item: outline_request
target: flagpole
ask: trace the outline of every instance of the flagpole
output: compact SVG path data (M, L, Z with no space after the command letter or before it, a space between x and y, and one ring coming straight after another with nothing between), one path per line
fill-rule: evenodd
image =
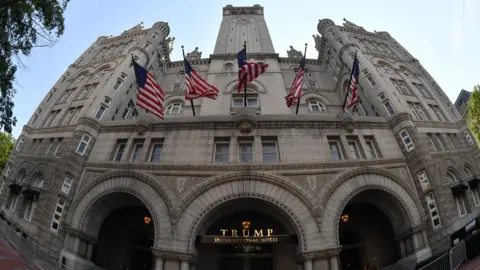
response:
M245 82L244 87L244 107L247 107L247 85ZM245 61L247 61L247 55L246 46L247 42L245 41L244 41L245 57ZM246 79L245 80L246 82Z
M349 82L347 86L347 90L345 96L344 102L343 104L342 111L345 112L345 107L347 100L348 96L348 92L350 91L351 80L352 80L354 70L353 65L352 63L352 69L350 78ZM353 59L355 63L357 56L357 50L355 53L354 59Z
M297 100L296 112L296 116L298 113L300 104L301 94L300 94ZM306 56L307 48L308 44L306 43L305 44L304 54L305 60L306 62ZM302 85L303 83L303 78L302 80Z
M195 111L193 99L190 99L191 109L192 107L193 116L196 116ZM185 62L185 58L184 47L182 44L181 49L182 47L182 52L184 60ZM185 72L185 65L184 67L184 74ZM183 75L187 76L186 74Z

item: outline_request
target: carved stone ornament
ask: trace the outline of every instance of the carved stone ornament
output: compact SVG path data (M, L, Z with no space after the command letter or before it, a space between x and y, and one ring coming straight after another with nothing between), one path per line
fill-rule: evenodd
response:
M241 107L239 108L235 108L235 127L243 134L248 134L252 132L256 125L256 113L255 108L245 107Z
M172 224L172 228L176 228L175 227L177 223L179 218L180 218L182 211L179 206L175 206L171 208L169 212Z
M355 123L349 111L341 113L340 113L339 117L341 121L341 124L346 131L350 133L353 132L353 131L355 127Z
M198 51L199 48L197 47L195 47L195 50L189 53L187 53L186 58L189 60L197 60L201 58L202 54L203 53Z
M303 57L303 56L302 52L299 51L294 49L293 46L290 46L290 50L287 50L288 59L289 58L299 58Z
M138 122L136 126L136 130L139 136L140 135L144 135L145 133L148 129L149 124L148 123L144 121L139 121L141 122Z
M344 21L343 24L344 27L355 28L359 29L363 29L363 27L361 27L351 22L344 18L343 21Z

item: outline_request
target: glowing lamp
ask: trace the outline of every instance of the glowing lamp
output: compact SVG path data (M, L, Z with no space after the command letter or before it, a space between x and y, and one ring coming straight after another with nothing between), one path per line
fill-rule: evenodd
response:
M148 225L149 224L150 224L152 220L151 217L147 216L145 216L144 219L144 223Z
M345 223L348 222L349 218L348 214L345 214L341 216L341 220Z

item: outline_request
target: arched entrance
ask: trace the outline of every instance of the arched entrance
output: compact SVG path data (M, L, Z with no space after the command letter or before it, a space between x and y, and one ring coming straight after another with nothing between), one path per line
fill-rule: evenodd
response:
M360 193L351 200L343 210L339 223L339 238L342 249L340 255L340 259L343 270L361 270L365 269L365 265L371 265L379 268L390 265L397 262L400 258L399 246L395 239L394 228L393 230L392 223L384 212L376 206L372 200L382 200L382 197L389 195L382 191L368 190ZM397 222L401 217L401 213L398 213L397 220L392 222Z
M295 230L289 218L272 204L258 199L245 198L226 202L215 208L205 218L198 233L195 246L197 250L199 259L195 270L283 270L296 269L297 265L293 259L297 253L298 241Z
M125 269L151 270L153 266L153 256L151 250L154 244L154 224L150 213L143 203L133 195L126 193L117 192L106 195L99 200L94 205L95 209L103 209L103 212L96 216L96 220L92 220L93 223L101 224L98 230L97 244L93 248L92 260L96 265L110 270Z

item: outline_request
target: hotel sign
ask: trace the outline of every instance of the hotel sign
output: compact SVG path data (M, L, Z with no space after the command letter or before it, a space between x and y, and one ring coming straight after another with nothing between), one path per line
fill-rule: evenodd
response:
M289 243L293 242L294 237L290 235L275 235L274 230L270 228L258 229L251 229L251 221L243 221L241 225L242 225L242 229L220 229L219 235L206 235L200 236L200 243L219 244L264 244L285 243Z

